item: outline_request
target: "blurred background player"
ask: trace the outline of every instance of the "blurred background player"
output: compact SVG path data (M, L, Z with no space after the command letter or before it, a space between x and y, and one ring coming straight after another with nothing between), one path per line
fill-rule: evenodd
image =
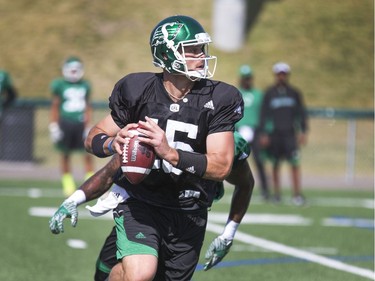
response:
M251 147L258 174L258 179L260 180L260 184L262 197L267 201L269 197L269 193L266 174L264 164L265 151L262 151L259 142L259 131L258 129L260 112L263 96L262 92L258 89L254 88L253 84L254 80L253 69L248 65L241 65L239 72L240 76L239 89L243 97L244 103L244 116L236 125L238 131Z
M51 139L61 154L61 160L62 184L64 196L68 196L74 192L76 187L72 173L71 160L71 153L74 151L82 151L84 159L84 166L87 178L93 174L93 159L91 155L84 150L84 139L88 130L91 121L92 109L89 102L91 87L88 81L83 79L84 70L82 61L76 57L70 57L64 61L62 69L63 77L53 80L50 86L53 98L52 100L49 129Z
M291 167L291 174L293 190L293 196L292 200L295 205L303 205L305 200L301 193L300 156L299 149L300 145L306 144L306 134L308 129L306 109L304 104L303 97L299 90L290 85L288 81L291 69L289 65L283 62L278 62L273 67L273 72L275 76L275 84L269 87L265 93L262 105L260 122L261 138L261 142L263 146L268 147L268 151L273 163L273 170L272 174L275 197L275 202L281 202L280 177L279 173L280 167L280 161L285 158L289 163ZM265 128L267 119L272 121L273 128L271 134L267 133Z
M13 85L12 80L8 72L5 71L0 69L0 121L3 111L11 105L18 95L16 90L14 86Z

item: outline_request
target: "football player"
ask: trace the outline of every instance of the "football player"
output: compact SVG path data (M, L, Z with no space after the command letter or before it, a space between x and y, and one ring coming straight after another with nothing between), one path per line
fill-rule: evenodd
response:
M253 155L260 181L261 192L264 200L269 200L269 193L267 179L264 165L265 151L261 149L259 141L259 130L258 128L260 112L263 97L263 93L258 89L254 87L254 74L252 68L248 65L242 65L240 68L240 75L239 88L244 100L244 118L239 121L235 126L241 135L248 143L251 147Z
M91 119L92 110L89 101L91 87L88 81L83 79L84 73L83 63L78 57L68 57L65 61L62 67L62 73L63 77L53 80L50 86L53 97L51 108L49 130L51 139L57 149L60 153L61 157L62 186L64 195L69 196L77 189L71 171L70 155L74 151L81 151L84 155L84 162L87 178L93 174L93 162L92 157L89 153L84 153L84 139L88 130Z
M0 69L0 119L1 121L2 112L11 105L16 98L18 94L12 82L12 80L8 72Z
M96 124L90 131L85 143L86 150L99 157L106 157L116 152L121 153L121 147L132 134L127 131L135 129L144 136L138 136L139 140L153 147L157 156L154 168L140 184L132 184L124 178L120 178L114 183L125 188L131 197L119 205L114 212L117 234L117 258L122 260L124 280L133 280L135 276L141 280L190 280L197 264L204 237L207 220L207 209L212 203L215 193L217 181L222 181L230 174L234 153L233 125L242 118L243 102L240 92L234 86L218 81L211 80L216 66L216 57L209 55L208 48L211 38L197 21L191 17L178 15L164 19L151 31L150 42L154 65L163 69L161 73L142 72L129 74L116 83L109 100L110 114ZM236 224L230 220L229 225ZM129 243L134 247L127 247Z
M228 218L228 222L232 221L236 223L235 225L227 224L222 234L213 240L207 251L205 256L207 261L203 270L208 270L220 262L229 251L238 226L246 212L251 198L254 182L251 170L247 159L250 153L249 147L244 139L236 132L234 133L235 143L235 153L232 171L226 180L235 186ZM118 155L115 155L111 161L102 169L96 173L79 188L85 193L86 200L88 201L98 197L102 193L109 189L116 177L121 177L122 172L119 166L120 164ZM109 235L106 239L100 253L96 264L95 281L103 281L107 279L111 270L115 265L119 264L120 266L116 266L111 274L111 279L114 280L122 275L122 268L118 261L116 257L116 244L117 236L115 226ZM130 197L124 189L115 184L111 191L105 196L99 198L96 204L92 207L86 206L94 216L99 216L117 207L118 204L126 200ZM52 232L57 234L64 231L63 226L63 222L64 218L72 218L72 225L75 226L78 218L77 204L73 195L65 201L50 220L50 228ZM217 183L215 201L220 199L224 193L223 183Z

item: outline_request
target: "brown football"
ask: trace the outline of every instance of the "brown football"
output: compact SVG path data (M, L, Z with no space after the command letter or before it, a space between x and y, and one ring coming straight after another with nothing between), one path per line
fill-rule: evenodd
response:
M121 168L125 176L131 184L138 184L150 173L154 163L155 157L155 152L152 146L139 141L138 136L138 131L134 131L135 134L133 138L130 138L127 145L122 145L122 152Z

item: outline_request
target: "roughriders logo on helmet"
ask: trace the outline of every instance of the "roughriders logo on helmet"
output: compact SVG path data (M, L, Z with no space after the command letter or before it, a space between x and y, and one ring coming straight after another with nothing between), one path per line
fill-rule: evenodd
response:
M208 44L212 42L211 38L197 21L190 17L177 15L170 17L160 22L154 29L151 34L150 40L150 44L153 57L153 62L155 66L160 67L166 70L170 73L179 74L183 74L191 80L193 81L201 79L213 77L216 67L217 57L208 55ZM184 48L187 46L198 46L202 44L202 51L205 57L193 58L186 58ZM204 67L200 70L189 70L186 62L190 60L195 60L204 61ZM209 67L209 62L212 63L212 71Z

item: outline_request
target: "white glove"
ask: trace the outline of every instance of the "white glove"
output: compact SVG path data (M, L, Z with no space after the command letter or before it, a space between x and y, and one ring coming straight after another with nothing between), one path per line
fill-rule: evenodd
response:
M213 240L208 249L205 255L206 262L204 267L204 271L208 270L219 263L226 255L229 251L231 246L232 246L232 241L223 238L219 236Z
M56 143L60 141L63 137L63 133L58 124L59 123L54 122L52 123L50 123L48 127L50 135L50 138L53 143Z
M66 217L71 219L71 224L74 228L76 226L78 219L78 215L77 204L73 201L65 200L54 214L49 221L49 227L52 233L54 234L58 234L64 232L63 221Z
M206 271L218 264L228 253L232 244L235 234L239 225L240 224L233 221L231 219L226 225L222 234L214 239L210 245L205 255L206 262L204 268L205 272Z

